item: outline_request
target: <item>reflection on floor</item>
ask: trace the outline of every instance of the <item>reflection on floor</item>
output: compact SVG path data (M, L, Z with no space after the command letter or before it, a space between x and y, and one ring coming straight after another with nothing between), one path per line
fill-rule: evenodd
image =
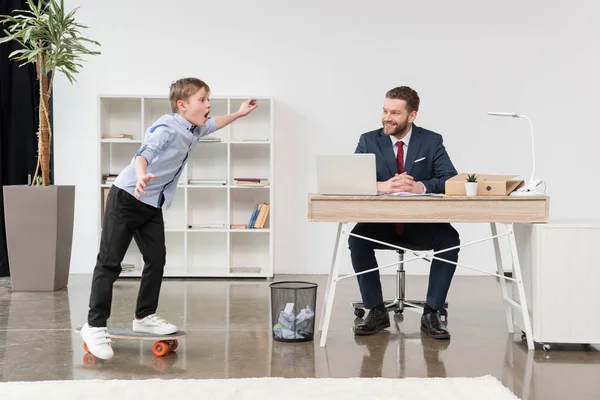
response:
M339 283L327 348L320 348L317 333L315 341L303 343L284 343L271 340L269 282L262 280L239 281L231 280L165 280L158 313L189 332L189 337L180 341L177 351L161 358L153 355L151 342L114 341L115 357L107 362L86 363L81 338L73 330L85 321L91 276L73 275L67 289L54 293L11 293L9 279L0 278L0 381L99 379L293 377L449 377L494 375L522 399L597 399L600 392L600 353L596 347L575 345L556 346L549 352L538 350L529 353L517 334L507 334L499 286L493 277L455 277L449 297L449 328L452 335L451 341L437 341L422 335L419 329L419 314L407 311L396 319L389 330L370 337L356 337L351 333L355 318L349 305L358 295L357 284L349 279ZM138 287L138 280L127 279L116 282L111 325L130 326ZM319 283L317 313L324 294L326 276L276 276L275 281L293 279ZM408 297L423 298L427 277L411 277L407 281ZM383 276L385 293L394 293L393 276Z

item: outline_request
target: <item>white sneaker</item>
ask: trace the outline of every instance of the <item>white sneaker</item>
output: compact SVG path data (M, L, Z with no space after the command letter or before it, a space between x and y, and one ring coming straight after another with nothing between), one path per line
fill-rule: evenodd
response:
M111 340L106 327L97 327L99 328L92 327L85 323L81 329L80 333L89 351L98 358L107 360L112 358L114 354L111 344Z
M137 332L141 332L154 334L161 335L166 335L174 333L177 331L177 327L154 314L152 314L140 320L134 319L133 322L133 331Z

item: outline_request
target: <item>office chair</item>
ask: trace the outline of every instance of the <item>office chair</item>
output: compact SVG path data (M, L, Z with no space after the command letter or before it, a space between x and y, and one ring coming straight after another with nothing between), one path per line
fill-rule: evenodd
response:
M415 312L422 313L426 303L425 301L405 300L405 282L404 257L405 251L400 249L396 249L399 258L399 262L396 273L396 297L392 300L384 300L385 306L388 312L393 310L395 314L402 314L405 308L410 309ZM353 307L355 316L359 318L363 317L365 313L364 304L361 302L351 302L351 306ZM429 249L415 247L412 243L409 247L405 244L400 244L399 246L408 248L410 247L414 254L418 251L425 251ZM444 308L440 311L442 318L447 320L448 313L447 311L448 303L444 302ZM431 264L431 260L426 257L422 258Z

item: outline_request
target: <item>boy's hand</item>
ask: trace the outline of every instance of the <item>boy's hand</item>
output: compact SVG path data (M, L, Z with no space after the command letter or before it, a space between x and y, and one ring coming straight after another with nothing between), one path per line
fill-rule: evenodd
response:
M251 112L258 107L258 105L255 99L251 98L247 100L240 106L238 113L242 116L246 116Z
M153 173L148 173L142 177L137 180L136 186L134 192L135 197L139 200L141 196L140 193L144 194L145 195L146 193L144 189L150 180L156 177Z

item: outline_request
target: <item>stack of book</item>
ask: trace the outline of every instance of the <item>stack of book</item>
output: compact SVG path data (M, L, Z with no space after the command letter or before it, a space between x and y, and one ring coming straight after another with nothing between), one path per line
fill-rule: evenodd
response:
M249 186L257 186L261 187L268 186L270 181L266 178L234 178L234 184L236 185Z
M188 182L189 185L205 186L222 185L226 185L228 180L224 179L189 179Z
M116 179L118 175L116 174L107 174L109 175L104 175L103 178L104 184L113 184Z
M121 273L128 273L132 272L135 268L135 266L134 264L126 263L122 263L121 265L122 269Z
M248 225L239 224L235 224L231 225L231 229L263 229L265 225L270 209L270 203L257 203L253 211L252 211Z
M211 136L205 136L201 138L200 137L199 142L220 142L223 140L219 137Z
M263 229L270 209L270 203L257 203L252 213L248 226L249 229Z
M104 139L118 139L131 140L135 137L131 134L106 134L101 137Z

